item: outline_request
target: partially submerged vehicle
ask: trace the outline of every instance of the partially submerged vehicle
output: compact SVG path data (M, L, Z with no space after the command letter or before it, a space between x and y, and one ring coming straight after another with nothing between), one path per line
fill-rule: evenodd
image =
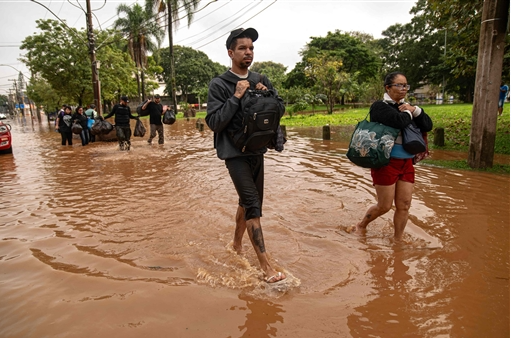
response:
M5 153L9 154L12 153L12 136L10 131L12 127L8 124L4 124L1 120L0 122L0 153Z

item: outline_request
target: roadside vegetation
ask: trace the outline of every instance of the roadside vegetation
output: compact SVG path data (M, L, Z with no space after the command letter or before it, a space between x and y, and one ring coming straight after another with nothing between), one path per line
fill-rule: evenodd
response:
M351 134L349 130L366 115L369 103L383 96L383 78L388 72L399 70L405 74L410 88L408 93L410 101L434 103L439 95L454 101L453 105L428 105L425 110L433 117L435 126L445 128L445 149L469 153L472 107L476 85L476 69L484 1L458 2L435 0L418 0L409 12L414 16L409 23L391 25L377 38L360 31L343 32L337 29L317 36L311 36L299 53L300 59L292 68L270 60L256 60L249 69L267 76L286 104L287 112L282 123L290 127L331 125L343 126L342 133ZM27 95L48 113L63 103L84 106L95 101L97 97L90 81L92 73L89 55L91 46L96 48L95 53L102 66L100 73L102 103L100 112L110 111L121 95L128 95L132 105L136 105L158 90L162 81L169 102L177 108L176 92L180 93L179 101L194 103L207 101L208 83L215 77L227 70L228 66L213 61L202 51L185 46L163 47L164 36L168 33L170 43L172 30L167 31L161 21L162 0L144 0L145 4L119 5L114 27L106 30L96 29L93 35L85 29L70 30L64 22L50 19L37 20L38 30L24 39L20 47L23 55L20 60L32 71L31 81L26 86ZM496 134L495 152L509 154L509 116L499 119ZM500 78L490 80L510 84L509 35L507 31L503 49L502 72ZM488 117L478 121L476 133L484 131L488 134L478 145L481 153L488 154L493 142L488 142L494 130L487 123ZM182 5L188 15L182 16L191 24L197 0L176 0L173 7L176 11ZM16 103L0 93L0 102L7 102L12 112ZM485 163L471 163L472 167L481 166ZM475 116L485 115L483 110ZM94 43L85 43L89 38Z
M468 151L471 127L472 104L450 104L446 105L420 105L433 120L434 128L444 128L445 132L445 146L440 148L445 150ZM309 112L294 114L290 116L286 114L281 120L281 124L291 127L310 126L323 126L328 124L334 126L354 126L367 115L370 107L358 108L354 109L338 107L340 108L332 114L327 114L321 111L321 107L317 107L316 113ZM496 137L495 152L499 154L510 154L510 115L505 113L498 118ZM429 145L431 149L435 149L432 140L432 135L430 135L431 141ZM509 112L509 105L506 104L503 110Z
M468 154L471 128L472 104L448 104L444 105L420 105L433 120L434 128L444 128L445 146L441 147L433 145L433 130L429 135L429 146L430 150L439 149L449 151L458 151ZM352 108L345 106L336 106L332 115L328 114L325 106L316 106L314 112L310 106L303 111L292 114L286 113L282 119L280 124L290 128L309 127L321 127L326 125L346 127L346 139L348 140L357 122L365 118L370 107ZM510 109L509 104L505 104L503 116L498 117L495 144L495 154L510 155ZM455 169L464 169L473 170L468 165L466 160L436 160L426 159L422 163L426 165L431 165ZM493 168L489 168L484 171L499 173L510 173L510 165L494 164ZM197 113L197 118L204 119L206 113L202 111Z

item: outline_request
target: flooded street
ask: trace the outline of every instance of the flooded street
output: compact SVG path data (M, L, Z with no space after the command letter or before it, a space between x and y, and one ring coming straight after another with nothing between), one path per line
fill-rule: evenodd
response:
M262 222L267 250L275 267L289 276L283 283L266 284L247 235L244 239L244 255L236 255L231 248L238 199L223 162L217 158L213 146L213 133L206 127L198 132L195 119L165 126L165 146L147 145L147 138L133 137L131 152L120 152L116 142L98 142L82 147L79 139L73 139L73 146L60 146L60 136L46 123L10 121L13 135L13 155L0 155L0 337L220 337L225 338L260 337L509 337L510 333L510 211L510 176L416 166L416 182L404 244L392 244L392 211L370 224L365 238L346 233L343 228L356 224L376 198L369 170L354 166L345 156L347 143L335 140L324 141L303 129L287 128L288 142L283 153L269 151L265 158L265 191ZM446 155L433 152L433 158Z

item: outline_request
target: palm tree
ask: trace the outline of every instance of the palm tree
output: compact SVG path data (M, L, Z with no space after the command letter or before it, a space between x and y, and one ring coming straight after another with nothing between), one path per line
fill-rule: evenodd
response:
M194 12L197 8L201 0L146 0L146 11L154 13L156 20L159 20L158 13L165 13L167 17L167 24L169 39L169 50L171 67L170 72L172 94L172 100L175 112L177 112L176 88L174 55L173 44L173 32L172 30L173 26L177 28L180 20L179 15L180 9L184 8L189 26L190 26Z
M147 66L147 52L158 49L165 35L165 29L159 27L158 23L155 21L150 12L146 12L141 6L135 3L132 7L124 4L119 5L117 9L117 14L125 13L125 16L119 18L114 22L114 27L122 32L127 37L127 49L132 59L135 63L137 68L136 78L138 87L138 95L142 94L142 100L145 100L145 69ZM157 42L157 46L151 41L151 37L155 38Z

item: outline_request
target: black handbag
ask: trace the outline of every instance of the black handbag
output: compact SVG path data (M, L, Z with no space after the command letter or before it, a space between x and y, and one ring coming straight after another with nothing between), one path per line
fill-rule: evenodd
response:
M418 127L417 127L413 121L408 125L401 131L402 135L402 145L404 150L413 155L421 153L426 151L427 149L422 133Z
M396 138L400 130L377 122L371 122L367 121L368 112L365 119L358 123L352 135L347 155L351 162L359 166L366 168L379 168L387 165L390 161L390 154Z
M73 123L73 124L71 129L74 134L79 134L83 131L83 127L77 122Z

